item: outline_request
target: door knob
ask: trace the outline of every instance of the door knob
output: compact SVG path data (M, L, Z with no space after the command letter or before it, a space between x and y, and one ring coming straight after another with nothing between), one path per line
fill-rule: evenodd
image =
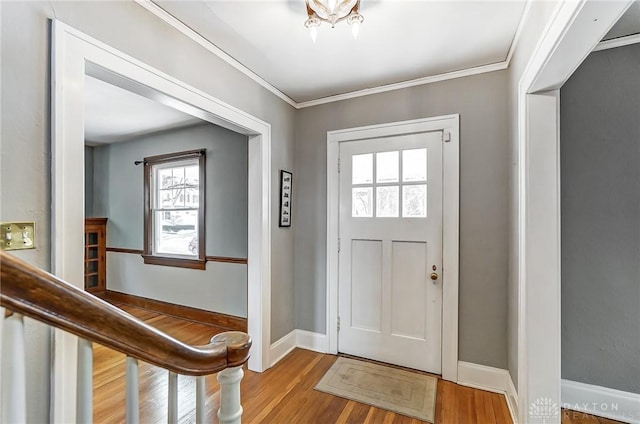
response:
M438 279L439 277L438 273L436 272L437 268L434 264L432 267L432 271L434 271L430 274L430 278L434 281Z

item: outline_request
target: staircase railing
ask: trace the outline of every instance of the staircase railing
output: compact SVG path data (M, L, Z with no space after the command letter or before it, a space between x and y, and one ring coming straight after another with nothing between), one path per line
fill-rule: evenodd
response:
M169 370L169 386L168 422L178 422L177 393L177 374L196 376L196 423L205 422L205 375L217 373L220 386L220 405L218 417L221 424L240 424L242 412L240 401L240 382L243 376L242 365L248 360L251 341L249 335L241 332L228 332L215 335L207 345L199 346L188 345L164 333L108 303L54 276L4 252L0 252L0 318L0 349L7 358L3 362L12 365L1 370L2 390L2 422L26 422L26 395L23 316L29 317L78 336L77 423L92 422L92 343L98 343L127 355L126 364L126 423L139 423L138 392L138 359Z

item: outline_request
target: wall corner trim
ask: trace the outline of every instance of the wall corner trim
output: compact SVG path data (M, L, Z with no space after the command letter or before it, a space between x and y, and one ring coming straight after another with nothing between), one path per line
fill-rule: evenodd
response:
M640 394L637 394L599 386L569 380L561 379L561 399L563 408L582 413L586 413L632 424L640 424Z
M518 416L517 393L509 372L508 370L462 361L458 361L458 379L457 384L478 389L501 394L505 396L505 399L514 424L518 423Z
M327 335L298 329L294 329L289 333L273 343L271 345L269 358L271 359L271 366L273 366L281 360L292 351L296 348L300 348L323 353L328 353L327 344Z
M505 395L508 407L514 424L518 424L518 416L519 412L518 405L518 393L510 374L507 377L508 381L507 390Z

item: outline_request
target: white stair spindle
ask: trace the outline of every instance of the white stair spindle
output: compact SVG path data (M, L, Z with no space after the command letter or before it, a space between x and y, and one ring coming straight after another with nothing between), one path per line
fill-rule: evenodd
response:
M217 414L219 419L220 424L240 424L243 410L240 400L240 382L244 374L242 366L225 368L217 374L217 379L220 384L220 407Z
M196 379L196 424L203 424L205 421L206 410L205 409L206 393L205 376L197 376Z
M93 385L92 381L93 369L93 358L92 343L86 339L78 338L78 362L77 385L77 423L91 423L93 420L93 410L92 406L93 398Z
M24 330L24 323L23 316L18 314L14 314L4 320L3 342L2 343L4 351L2 355L4 363L7 365L3 371L2 376L2 423L26 423L26 378L25 355Z
M177 385L178 375L173 372L169 372L168 375L168 424L176 424L178 421L178 383Z
M137 359L128 356L126 359L126 424L139 424L139 403L138 399L139 395L138 382L139 382L138 367L138 363Z
M2 350L3 342L3 336L4 332L3 331L4 327L5 315L5 308L0 306L0 422L4 423L2 409L3 411L3 401L2 397L3 389L2 384L3 378L2 380L3 373L2 368L3 370L3 364L2 360L3 356L3 348Z

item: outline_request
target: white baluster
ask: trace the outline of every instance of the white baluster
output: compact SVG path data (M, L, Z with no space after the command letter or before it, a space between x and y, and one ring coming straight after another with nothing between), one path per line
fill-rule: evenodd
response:
M3 381L2 377L3 373L2 371L3 367L3 360L2 362L3 354L3 348L2 350L3 342L3 336L4 332L3 331L4 327L5 315L5 308L0 306L0 418L0 422L4 423L4 416L2 412L4 410L3 405L2 393L3 393L2 381Z
M206 393L205 376L197 376L196 379L196 424L203 424L205 421L206 409L205 411Z
M126 357L126 424L139 424L139 403L138 399L139 393L138 384L139 380L138 369L138 362L136 358Z
M18 314L15 314L4 320L3 347L3 359L7 367L3 370L2 381L2 423L26 423L26 378L24 332L24 327L23 316Z
M240 401L240 382L244 374L242 366L226 368L218 373L217 379L220 384L220 407L217 414L219 419L220 424L240 424L243 410Z
M178 375L173 372L169 372L168 375L168 423L173 424L177 423L178 419L178 388L177 383Z
M93 368L93 357L92 344L89 340L78 338L78 362L77 385L77 422L82 424L87 423L92 423L93 419L93 410L92 406L93 398L93 386L92 382Z

